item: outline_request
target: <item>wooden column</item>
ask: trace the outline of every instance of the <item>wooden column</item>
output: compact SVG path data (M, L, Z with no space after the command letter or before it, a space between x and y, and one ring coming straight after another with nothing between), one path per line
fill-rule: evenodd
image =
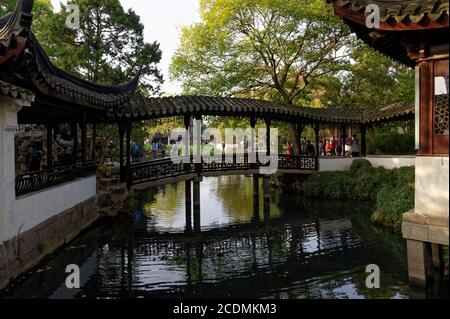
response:
M342 153L342 157L345 157L345 144L347 136L347 125L343 124L341 127L341 141Z
M257 159L257 154L255 154L256 150L255 148L256 138L255 130L257 122L256 118L254 114L253 113L250 117L250 125L252 130L251 131L251 136L250 147L248 151L252 154L253 158L253 159ZM255 163L250 163L252 164L256 164L256 160Z
M201 232L201 215L200 208L201 210L200 199L200 186L201 178L195 178L193 181L193 195L194 221L194 232Z
M367 126L364 124L363 123L360 127L361 135L361 155L362 157L366 157L367 155L367 145L366 140Z
M267 147L266 154L268 156L272 155L271 154L270 150L271 146L271 135L270 131L271 125L271 119L268 117L265 118L267 132L266 137L266 149Z
M316 157L316 170L319 171L320 161L319 145L320 143L320 125L321 124L317 123L314 125L315 139Z
M53 167L53 130L54 124L50 122L46 124L47 136L46 142L47 144L47 151L46 149L47 155L47 169L52 169Z
M296 125L295 134L296 142L298 150L295 151L299 153L295 155L299 155L301 151L301 140L302 136L305 126L305 124L301 123L297 123Z
M123 183L125 182L126 174L124 163L124 141L125 129L125 125L123 121L121 121L120 120L118 129L119 131L119 153L120 173L120 182Z
M87 116L85 110L82 115L81 128L81 161L84 162L86 161L87 137Z
M259 175L255 174L253 176L253 216L255 220L259 220L259 208L260 200L259 196L260 192L259 183Z
M185 195L186 223L185 228L186 232L192 232L192 183L190 180L186 180L188 181L185 181Z
M72 152L73 162L75 163L77 162L78 150L78 125L76 121L75 121L71 123L71 133L73 140L73 148Z
M195 136L196 145L195 146L195 165L197 174L201 175L202 163L202 149L201 151L202 143L202 134L201 129L202 129L201 125L202 121L202 115L200 114L195 114L194 116L194 120L196 123L194 126L196 130L197 131L193 132L193 136ZM200 121L200 127L197 127L197 123L197 121Z
M90 150L90 160L92 161L96 160L96 144L97 130L96 123L93 123L92 126L92 132Z
M189 132L191 124L191 115L189 114L185 114L184 117L184 124L186 131L186 136L184 137L185 143L185 155L187 159L189 159L188 161L186 161L185 165L189 165L190 160L190 135Z
M126 174L127 186L130 191L131 187L131 182L132 184L131 175L131 169L130 171L131 163L131 141L132 123L129 119L126 123Z

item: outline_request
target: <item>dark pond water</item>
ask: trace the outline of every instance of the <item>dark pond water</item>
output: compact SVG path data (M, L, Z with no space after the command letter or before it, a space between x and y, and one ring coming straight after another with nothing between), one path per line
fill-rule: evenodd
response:
M411 289L407 283L406 248L401 236L373 227L369 219L371 207L360 203L322 202L306 202L300 197L283 195L279 192L273 192L270 219L254 219L252 205L252 179L243 177L206 178L201 185L202 234L185 235L184 183L153 189L141 194L139 208L134 219L96 227L79 237L62 251L4 292L3 298L298 298L420 298L449 296L439 285L428 291ZM78 264L81 271L81 289L69 290L65 285L67 264ZM381 270L381 289L366 288L366 266L375 263Z

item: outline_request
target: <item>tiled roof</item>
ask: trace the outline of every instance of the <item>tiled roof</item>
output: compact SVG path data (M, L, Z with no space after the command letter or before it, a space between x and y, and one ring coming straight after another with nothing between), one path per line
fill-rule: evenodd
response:
M33 101L35 97L34 93L30 91L13 85L2 81L0 81L0 95L22 100L29 102Z
M10 74L18 74L17 82L21 83L22 78L30 81L29 90L38 91L44 95L74 104L107 109L121 105L128 102L131 95L135 91L139 81L139 75L128 83L121 85L100 85L83 80L54 66L31 31L31 25L32 17L31 12L33 4L33 0L19 0L14 12L0 19L0 79L8 77L8 82L15 82L11 79ZM2 72L2 61L6 63L12 60L16 63L12 66L7 65ZM20 37L20 47L17 41ZM16 60L11 59L12 54Z
M230 98L199 96L180 96L174 97L153 98L134 100L131 103L118 108L109 115L120 118L145 119L185 115L198 113L204 115L241 116L248 116L253 114L259 117L269 117L275 119L312 122L316 121L326 123L367 123L394 119L409 115L414 113L414 103L408 103L395 104L387 107L383 107L373 110L342 108L319 108L303 107L283 104L260 100Z
M378 5L380 9L380 21L385 22L389 20L392 20L398 23L400 22L413 23L420 23L425 18L429 18L433 21L437 21L444 16L448 16L449 6L449 0L388 0L384 1L380 0L328 0L328 2L333 2L336 6L345 7L355 12L364 12L366 7L370 4Z
M418 41L423 38L427 39L428 45L441 46L448 42L449 32L448 26L449 16L449 0L412 0L408 1L402 0L326 0L330 3L333 3L335 11L358 37L366 43L385 55L403 64L415 68L416 62L412 56L408 54L407 47L417 49L419 45ZM367 28L365 19L367 15L364 10L370 4L374 4L379 6L380 10L380 27L376 29Z
M392 120L403 117L409 116L415 114L415 102L404 102L402 103L398 103L373 109L369 109L364 111L364 122L368 123L375 122L379 122Z

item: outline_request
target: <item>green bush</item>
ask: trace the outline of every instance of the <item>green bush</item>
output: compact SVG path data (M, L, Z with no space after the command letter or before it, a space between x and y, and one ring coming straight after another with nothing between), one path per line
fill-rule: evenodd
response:
M355 178L355 185L353 191L353 198L358 200L365 201L374 201L376 198L380 183L375 174L368 173L364 173L359 175Z
M396 185L399 186L410 185L415 183L415 167L403 167L396 170L396 177L397 175Z
M411 184L407 184L396 188L389 185L382 187L378 193L377 198L377 207L380 212L384 215L385 220L385 224L394 226L397 229L401 228L402 218L403 214L409 211L414 208L414 188Z
M326 172L324 173L311 175L303 184L303 190L304 196L309 197L322 197L332 199L347 199L352 198L351 193L353 186L353 179L348 175L344 173L336 172Z
M326 172L312 175L303 183L303 192L305 197L314 198L324 198L336 200L354 199L356 200L374 202L376 203L376 210L372 217L372 221L377 224L381 224L392 227L396 230L400 230L403 214L414 207L414 193L415 171L414 167L404 167L399 169L387 170L383 167L373 168L370 162L366 160L355 160L352 165L351 172Z
M368 154L383 155L411 155L415 154L415 138L413 134L386 133L381 134L371 135L367 136L367 146Z
M350 194L353 187L353 181L351 177L345 174L339 173L329 172L331 173L322 174L320 180L322 187L323 191L323 195L327 198L334 199L345 199L352 198Z
M304 196L311 198L317 198L321 196L321 192L322 186L320 182L320 176L318 173L314 173L316 174L313 174L304 182L303 187L303 192Z
M355 176L359 174L368 173L370 173L371 172L373 168L371 163L370 162L370 161L363 159L357 159L352 162L350 170L352 175Z

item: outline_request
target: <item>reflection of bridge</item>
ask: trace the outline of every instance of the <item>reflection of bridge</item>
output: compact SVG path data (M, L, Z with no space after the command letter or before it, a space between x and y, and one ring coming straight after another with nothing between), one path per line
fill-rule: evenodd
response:
M186 230L192 231L192 207L193 209L193 223L195 232L200 232L201 228L200 223L200 183L204 177L212 176L233 175L253 175L253 200L254 214L259 216L259 195L260 191L259 176L263 176L264 208L264 215L270 214L270 175L261 175L261 169L268 168L271 163L263 164L249 160L249 154L245 153L239 160L235 155L230 161L224 154L221 159L209 162L194 163L192 160L187 163L181 162L175 163L171 158L167 158L129 165L127 171L127 180L128 188L143 189L150 187L183 181L185 181L186 221ZM275 166L277 173L292 174L301 174L308 175L318 170L319 160L316 156L277 155L268 157L271 161L276 160L277 164Z

